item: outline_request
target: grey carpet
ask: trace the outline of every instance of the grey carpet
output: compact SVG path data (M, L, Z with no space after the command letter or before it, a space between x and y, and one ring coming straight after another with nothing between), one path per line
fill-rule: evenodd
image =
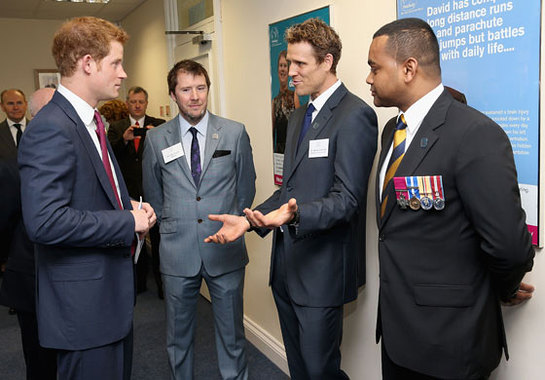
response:
M169 379L169 374L165 341L165 318L164 301L158 299L154 281L150 276L148 280L148 290L138 295L134 321L134 351L132 380ZM200 296L197 309L198 317L195 346L195 380L210 380L221 379L217 365L212 311L210 303ZM16 316L8 314L8 309L0 305L0 379L25 379L25 367L21 347L19 330ZM283 380L289 378L253 346L248 341L247 351L249 370L249 378L257 380Z

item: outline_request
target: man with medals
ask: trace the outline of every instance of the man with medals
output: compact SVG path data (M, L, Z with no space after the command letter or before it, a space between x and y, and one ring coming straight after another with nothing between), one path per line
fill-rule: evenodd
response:
M373 37L368 59L371 70L367 78L376 107L398 107L400 113L384 126L378 166L376 203L379 234L380 283L377 340L381 339L383 378L387 380L445 378L454 379L486 379L497 366L506 347L500 303L511 305L519 304L532 296L533 287L520 281L532 267L534 254L521 203L510 141L501 127L479 112L453 99L442 83L438 41L429 25L422 20L411 18L394 21L380 28Z

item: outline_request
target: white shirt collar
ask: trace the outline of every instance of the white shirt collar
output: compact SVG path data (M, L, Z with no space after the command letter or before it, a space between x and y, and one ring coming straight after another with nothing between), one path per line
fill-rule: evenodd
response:
M341 86L342 83L338 78L337 81L331 86L316 98L316 99L309 101L309 104L313 104L316 110L313 114L313 116L317 114L321 109L334 92Z
M179 114L179 116L178 116L181 129L182 136L188 133L191 127L195 127L199 133L200 134L204 136L206 136L207 128L208 124L209 114L207 110L203 118L196 125L192 125Z
M130 115L129 114L129 118L131 125L135 125L137 121L138 122L140 127L144 127L144 124L145 116L139 119L135 119Z
M76 112L85 125L88 126L94 122L94 115L95 109L88 104L87 102L65 87L61 84L59 84L57 91L67 99L74 108Z
M13 127L14 124L20 124L22 129L24 130L26 126L26 119L24 116L23 119L17 123L8 118L6 118L7 122L9 127Z
M435 102L439 97L444 90L442 83L441 82L438 86L429 92L409 107L406 112L403 113L407 124L407 134L414 135L420 126L423 120Z

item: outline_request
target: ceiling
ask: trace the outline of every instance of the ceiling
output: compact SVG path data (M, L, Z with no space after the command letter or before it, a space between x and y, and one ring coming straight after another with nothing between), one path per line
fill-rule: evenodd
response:
M59 2L52 0L0 0L0 18L46 19L57 20L63 20L78 16L96 16L114 22L119 22L146 0L112 0L107 4L90 3L92 4Z

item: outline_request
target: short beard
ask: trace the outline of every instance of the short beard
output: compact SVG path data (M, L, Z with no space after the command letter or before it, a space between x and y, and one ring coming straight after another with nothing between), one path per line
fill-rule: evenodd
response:
M201 114L197 116L193 116L188 113L185 112L181 110L180 109L180 113L182 114L182 117L192 125L195 125L199 123L203 118L206 112L206 110L205 108Z

